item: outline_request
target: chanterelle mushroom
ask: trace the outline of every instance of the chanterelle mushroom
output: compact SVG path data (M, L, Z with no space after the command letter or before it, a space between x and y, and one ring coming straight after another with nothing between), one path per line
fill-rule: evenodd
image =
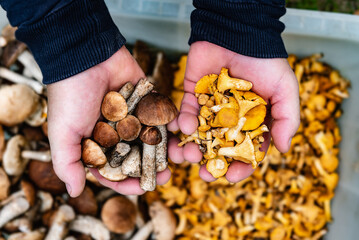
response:
M39 102L39 97L32 89L25 85L19 84L15 84L13 85L5 86L0 89L0 124L7 126L14 126L24 121L32 115L36 110L38 106Z

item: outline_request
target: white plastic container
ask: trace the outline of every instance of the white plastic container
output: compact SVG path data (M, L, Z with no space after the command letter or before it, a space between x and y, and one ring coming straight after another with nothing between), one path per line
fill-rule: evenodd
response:
M305 56L319 52L324 53L324 61L341 71L341 74L352 82L349 99L344 101L343 106L344 113L340 120L340 125L343 139L341 143L340 164L339 172L340 179L333 202L333 210L332 214L334 221L329 227L329 232L326 236L325 240L359 240L358 232L359 228L359 106L359 17L351 15L289 9L282 19L286 26L283 37L288 53L293 53L299 56ZM187 43L190 33L189 16L193 8L190 0L106 0L108 6L115 22L129 43L134 43L135 40L140 39L163 49L187 52L189 48ZM5 13L0 11L0 27L7 23Z

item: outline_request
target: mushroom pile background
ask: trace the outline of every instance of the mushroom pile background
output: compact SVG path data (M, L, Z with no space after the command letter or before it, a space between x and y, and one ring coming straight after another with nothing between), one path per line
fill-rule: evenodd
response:
M154 201L161 200L176 213L178 221L176 232L176 238L181 240L198 239L266 239L274 240L291 239L307 239L313 240L320 239L328 232L327 225L332 219L330 206L339 178L337 171L338 165L339 144L341 139L340 130L336 121L342 114L340 106L343 100L349 97L348 90L350 83L341 76L337 70L320 61L321 55L317 54L300 60L295 55L290 55L288 60L300 84L301 116L301 124L294 138L289 153L281 154L274 146L270 146L266 157L250 177L236 184L231 184L223 177L211 183L207 183L200 179L198 172L200 165L184 163L180 167L170 164L174 176L166 185L158 187L156 192L146 193L146 200L149 204ZM180 103L181 79L183 79L185 66L183 56L179 62L179 71L174 75L179 77L174 80L175 88L172 97L176 105Z
M93 239L157 239L161 240L172 239L319 239L327 233L326 223L332 221L330 206L339 177L337 173L340 133L336 120L341 116L340 104L348 95L349 82L342 78L338 72L319 60L321 56L317 54L301 60L292 54L288 59L300 83L301 111L301 125L287 154L280 154L272 145L267 155L251 177L237 184L229 184L223 176L213 183L205 183L198 175L199 165L184 163L180 166L168 163L173 175L169 182L142 196L123 196L101 186L88 170L85 191L77 198L70 198L63 183L58 179L53 170L47 137L46 108L46 87L41 84L41 72L26 47L14 39L14 29L7 25L0 36L1 58L0 81L0 239L65 239L69 240L78 239L88 240ZM186 63L186 56L182 56L177 64L172 65L163 52L138 41L132 48L133 54L145 72L149 81L155 85L155 90L165 95L170 93L175 105L179 108L183 93L183 79ZM107 130L113 133L113 122L98 123L94 132L98 135L93 143L101 141L101 146L114 143L106 139L96 139L110 135ZM112 147L111 152L117 148L116 141ZM123 139L116 129L117 136Z

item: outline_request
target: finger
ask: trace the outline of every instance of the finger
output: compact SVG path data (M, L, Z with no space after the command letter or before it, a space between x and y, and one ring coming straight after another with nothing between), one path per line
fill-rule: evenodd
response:
M183 153L184 159L192 163L196 163L200 162L202 158L202 154L199 148L198 144L197 144L193 142L190 142L186 144L183 149Z
M157 185L163 185L165 184L170 180L171 176L171 170L170 172L169 168L167 168L163 171L159 172L157 172L156 182L157 180Z
M291 138L294 136L299 126L300 122L299 98L298 91L298 85L297 81L292 73L291 73L289 77L291 79L284 79L282 84L276 91L274 95L271 99L272 106L271 109L271 114L274 120L271 127L271 135L273 139L275 145L278 150L283 153L288 151L290 147Z
M171 132L175 132L179 130L178 119L178 118L177 116L174 120L167 124L167 130Z
M82 192L84 188L85 184L85 170L81 161L81 136L75 135L69 130L65 127L61 129L61 134L53 134L60 131L55 130L50 123L49 128L49 138L51 149L52 158L54 170L57 175L65 184L68 192L71 197L75 197L79 196Z
M122 181L117 182L113 182L106 179L99 173L97 169L91 168L89 168L89 170L98 180L101 184L107 187L112 189L117 192L124 195L141 195L145 193L145 191L140 188L139 178L128 178Z
M181 110L178 119L178 124L180 129L184 134L189 135L190 135L195 132L198 126L198 122L197 117L199 109L199 106L197 102L197 99L193 94L189 93L185 93L182 101Z
M177 137L173 136L169 138L168 145L168 156L174 163L179 164L184 162L183 149L183 147L179 147L178 144L180 141Z
M250 176L254 171L254 170L251 165L251 164L244 163L239 161L233 161L230 165L226 174L226 178L229 182L234 183L238 182Z
M206 168L206 165L202 165L200 168L199 172L199 176L205 181L208 182L212 182L216 180L217 179L213 177L211 173L210 174Z

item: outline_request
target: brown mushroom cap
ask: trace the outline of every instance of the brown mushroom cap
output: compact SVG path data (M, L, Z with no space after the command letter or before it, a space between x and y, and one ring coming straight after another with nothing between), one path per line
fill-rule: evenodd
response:
M0 167L0 201L6 199L9 195L10 188L11 184L9 179L7 175L3 169L3 168Z
M157 127L153 126L144 126L141 131L140 134L139 138L140 136L141 141L149 145L156 145L160 143L162 139L161 133Z
M42 190L47 191L53 194L59 194L64 193L66 192L66 188L64 183L58 178L54 171L53 166L51 162L42 162L34 160L31 160L28 167L29 175L29 176L31 180L38 188Z
M170 209L161 202L159 201L154 201L150 206L149 213L151 217L151 221L153 222L154 230L155 235L157 240L167 240L174 239L175 235L176 224L176 220L175 217Z
M30 182L23 180L21 180L21 188L24 193L25 198L26 198L30 205L30 206L34 206L36 198L36 191L34 187Z
M6 149L3 156L3 165L5 172L9 175L14 176L18 176L22 174L28 162L28 159L26 159L21 156L21 151L29 149L29 145L25 138L21 135L14 135L7 143Z
M38 105L39 101L39 96L29 87L25 85L19 84L15 84L13 85L5 86L0 89L0 124L7 126L13 126L23 122L26 119L35 111Z
M20 54L26 49L26 45L24 43L17 40L16 40L9 42L5 47L1 58L1 62L4 66L8 68L15 63L15 62Z
M128 112L128 108L126 102L124 98L121 94L117 92L111 91L106 94L103 100L101 108L101 111L103 115L107 120L111 121L116 122L126 117L126 116Z
M116 125L116 128L117 132L121 139L125 140L126 141L132 141L136 139L139 135L142 127L140 122L135 116L131 115L127 115L124 119L120 120Z
M125 233L131 231L135 227L136 217L136 208L134 204L130 200L125 197L121 196L116 196L107 200L104 205L101 212L101 218L104 223L108 229L112 232L120 234Z
M120 138L117 133L115 129L114 129L108 124L104 122L98 122L95 126L93 133L94 140L102 146L108 148L113 146L119 142L120 140Z
M150 126L164 125L174 120L178 113L177 109L172 101L166 96L162 95L158 93L152 92L143 97L138 104L135 111L135 114L142 124Z
M86 186L83 192L78 197L74 198L70 198L68 202L78 213L86 215L90 215L95 216L97 212L98 208L97 202L93 192L90 188Z
M85 139L82 144L82 159L85 164L90 167L98 167L102 166L106 164L107 160L106 156L99 145L90 139Z

